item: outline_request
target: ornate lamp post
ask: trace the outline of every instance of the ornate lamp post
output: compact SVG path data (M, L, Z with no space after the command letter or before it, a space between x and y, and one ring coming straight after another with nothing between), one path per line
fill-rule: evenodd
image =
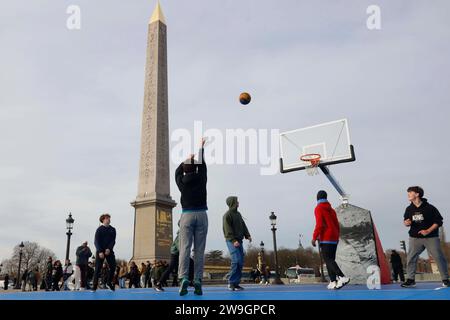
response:
M269 217L271 224L272 228L271 228L273 235L274 254L275 260L275 278L273 283L276 284L283 284L283 283L280 278L279 272L278 259L277 247L276 238L276 229L277 231L276 224L276 220L277 218L273 211Z
M21 280L21 276L20 274L21 270L21 266L23 251L24 246L23 241L22 241L19 246L19 259L18 270L17 277L15 285L15 289L20 289Z
M70 238L71 240L73 226L74 220L71 213L69 213L69 215L67 219L66 220L66 224L67 234L66 232L67 238L66 256L66 260L70 259L69 258L70 246Z

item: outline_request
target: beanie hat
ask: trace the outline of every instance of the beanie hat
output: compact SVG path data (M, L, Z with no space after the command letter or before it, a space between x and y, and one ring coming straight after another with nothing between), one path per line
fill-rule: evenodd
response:
M322 190L320 190L317 194L317 200L327 199L327 195L326 191Z

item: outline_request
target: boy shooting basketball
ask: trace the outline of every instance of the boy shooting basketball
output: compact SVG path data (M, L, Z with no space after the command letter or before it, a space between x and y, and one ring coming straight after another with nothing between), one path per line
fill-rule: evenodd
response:
M202 139L198 162L194 161L194 155L184 162L180 164L176 170L175 177L177 186L181 193L181 199L182 213L180 221L179 238L179 279L181 280L180 295L183 296L188 293L189 279L189 269L191 248L193 243L194 249L194 294L198 295L202 295L202 281L204 265L204 254L208 229L207 204L207 169L204 157L204 151L205 139Z

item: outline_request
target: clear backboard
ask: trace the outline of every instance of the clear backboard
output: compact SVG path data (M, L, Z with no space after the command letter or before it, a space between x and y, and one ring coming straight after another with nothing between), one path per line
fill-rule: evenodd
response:
M281 173L285 173L293 171L306 169L312 163L300 159L306 155L320 155L320 165L331 165L346 162L355 161L355 156L353 148L350 141L348 123L347 119L342 119L305 128L284 132L280 134L280 169Z

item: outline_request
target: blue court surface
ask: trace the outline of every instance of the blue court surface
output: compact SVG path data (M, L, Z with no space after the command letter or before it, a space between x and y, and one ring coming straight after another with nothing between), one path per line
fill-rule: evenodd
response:
M423 282L417 284L416 288L405 289L396 284L382 286L381 290L370 290L362 285L349 285L339 291L331 291L326 289L326 285L321 284L301 285L273 285L269 286L245 285L246 291L236 292L228 291L225 286L204 286L204 296L195 296L191 289L187 296L180 297L176 288L166 288L166 292L157 292L153 289L125 289L112 292L105 290L99 290L94 293L89 291L75 292L68 291L64 292L20 292L0 294L0 300L177 300L181 301L186 300L228 300L232 301L241 300L450 300L450 288L442 288L439 282Z

